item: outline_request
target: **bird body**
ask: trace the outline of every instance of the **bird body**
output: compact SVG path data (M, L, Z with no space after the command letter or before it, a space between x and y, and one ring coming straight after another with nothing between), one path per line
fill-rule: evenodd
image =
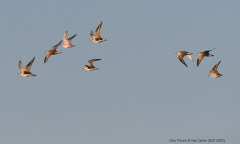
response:
M223 76L223 74L219 74L218 70L217 69L219 65L221 62L220 60L210 71L210 73L212 74L208 75L214 78L217 78Z
M57 44L58 45L53 46L51 50L46 51L45 53L47 53L47 54L44 59L44 63L46 63L51 55L60 54L61 52L56 51L57 47L61 44L62 40Z
M37 75L35 75L30 72L31 66L35 58L35 56L27 65L24 70L24 66L23 68L21 61L19 61L19 68L22 72L19 73L19 75L22 75L24 77L35 76Z
M92 41L96 43L100 43L104 41L107 41L107 39L103 39L100 34L100 30L102 25L102 21L97 28L95 32L96 36L94 34L91 29L90 36L94 38L90 41Z
M93 64L93 62L101 60L102 59L93 59L88 61L89 65L83 65L86 67L82 68L89 71L100 69L99 68L95 68Z
M197 65L198 67L200 63L204 57L215 56L211 54L208 53L211 51L215 49L217 48L214 48L214 49L205 51L203 52L198 52L197 56L198 55L200 55L197 60Z
M69 38L67 38L67 35L68 31L66 31L63 37L64 44L62 45L61 46L65 48L70 48L75 46L76 45L72 45L71 42L71 40L78 34L76 34Z
M191 54L192 54L194 53L190 53L186 51L177 51L179 52L175 53L179 55L178 58L186 67L188 67L183 59L183 58L185 55L190 59L193 61L194 61L191 56Z

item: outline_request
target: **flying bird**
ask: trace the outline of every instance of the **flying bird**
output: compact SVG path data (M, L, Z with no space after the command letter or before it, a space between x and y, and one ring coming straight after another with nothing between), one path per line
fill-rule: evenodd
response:
M71 42L71 40L78 34L76 34L71 37L67 39L67 35L68 31L67 30L63 36L63 38L64 44L62 45L61 46L65 48L70 48L75 46L76 45L72 45Z
M193 62L194 61L190 55L194 53L190 53L185 51L177 51L179 52L175 53L179 55L178 58L186 67L188 67L183 59L184 56L186 55L188 58L189 56L189 60L190 58Z
M58 45L53 46L51 50L45 51L47 52L44 52L48 54L45 56L44 62L45 64L51 55L60 54L61 52L56 51L57 47L61 44L62 40L57 44Z
M204 57L215 56L211 54L208 53L211 51L215 49L217 48L214 48L214 49L205 51L203 52L198 52L197 56L198 55L200 55L197 60L197 65L198 67L200 63Z
M218 69L217 71L218 65L219 65L221 61L219 61L210 71L211 75L208 75L214 78L217 78L223 76L222 74L219 74Z
M24 77L35 76L37 75L35 75L30 72L31 66L35 58L35 56L27 65L25 69L24 68L20 60L19 63L19 69L23 72L18 73L18 74L23 76Z
M95 32L96 36L95 36L92 31L91 29L90 36L94 38L90 41L92 41L96 43L100 43L104 41L107 41L107 39L102 39L101 35L100 34L100 30L102 25L102 21L97 28Z
M89 65L83 65L86 66L82 69L85 69L89 71L96 70L100 68L95 68L93 64L93 62L101 60L102 59L93 59L88 61Z

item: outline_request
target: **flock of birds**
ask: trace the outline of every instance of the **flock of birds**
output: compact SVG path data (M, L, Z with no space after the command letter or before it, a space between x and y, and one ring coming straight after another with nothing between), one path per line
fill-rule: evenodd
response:
M19 69L22 71L18 74L26 77L33 76L37 76L30 72L31 66L35 58L35 56L27 65L25 68L22 65L21 61L19 61ZM95 36L91 29L90 36L94 38L90 41L92 41L96 43L100 43L107 40L102 38L100 34L100 30L102 25L102 21L97 28L95 32ZM67 30L63 36L63 38L64 44L60 45L65 48L70 48L76 46L71 44L71 40L78 34L76 34L69 38L67 38L67 34L68 32ZM51 50L46 51L47 55L45 56L44 63L46 63L51 55L60 54L61 52L56 51L57 47L62 43L62 39L57 45L53 46ZM183 58L185 56L189 57L192 61L194 61L190 55L194 53L190 53L186 51L179 51L175 54L179 54L178 58L187 68L187 66ZM204 57L215 56L211 54L208 53L211 51L215 49L214 47L214 49L205 51L203 52L198 52L198 55L200 55L197 60L197 65L198 67L200 63ZM211 74L209 76L216 78L223 76L221 73L220 75L217 69L221 61L219 61L210 71ZM83 65L86 67L82 68L89 71L100 69L95 67L94 68L93 62L101 60L102 59L93 59L88 61L89 65Z
M36 76L30 72L31 66L35 58L35 57L26 65L25 69L23 66L21 61L19 61L19 69L22 71L18 74L20 75L24 76L23 77ZM100 34L100 30L102 25L102 21L97 28L95 32L95 36L91 29L90 36L94 38L90 41L92 41L96 43L100 43L104 41L107 41L107 39L103 39ZM70 48L76 46L71 44L71 40L78 34L76 34L69 38L67 38L67 34L68 32L67 30L63 36L63 38L64 44L60 45L65 48ZM62 39L57 45L53 46L51 50L46 51L47 55L45 56L44 63L46 63L51 55L60 54L61 52L56 51L57 47L62 43ZM93 62L101 60L102 59L93 59L88 61L89 65L83 65L86 67L82 68L89 71L100 69L95 67L94 68Z
M177 51L179 52L175 53L179 55L178 58L186 67L188 67L183 59L184 56L186 56L193 61L194 61L191 56L191 54L192 54L194 53L190 53L186 51ZM198 52L197 56L198 55L200 55L197 60L197 68L204 57L215 56L211 54L208 53L211 51L215 49L217 48L214 48L214 49L205 51L203 52ZM212 74L208 75L214 78L217 78L223 76L222 74L219 74L218 69L217 71L218 65L219 65L221 61L219 61L210 71L210 73Z

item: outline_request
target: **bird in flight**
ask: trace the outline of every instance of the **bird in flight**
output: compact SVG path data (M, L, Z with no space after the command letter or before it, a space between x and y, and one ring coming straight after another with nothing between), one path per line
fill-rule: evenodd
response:
M211 51L215 49L217 48L214 48L214 49L205 51L203 52L198 52L197 56L198 55L200 55L197 60L197 65L198 67L200 63L204 57L215 56L211 54L208 53Z
M63 38L64 44L62 45L61 46L65 48L70 48L75 46L76 45L72 45L71 42L71 40L78 34L76 34L69 38L67 38L67 34L68 32L67 30L63 36Z
M24 70L24 68L20 60L19 63L19 69L23 72L18 73L18 74L23 76L24 77L35 76L37 75L35 75L30 72L31 66L35 58L35 56L27 65L25 68Z
M95 68L93 64L93 62L101 60L102 59L93 59L88 61L89 65L83 65L86 67L82 68L89 71L100 69L99 68Z
M217 71L218 66L221 62L220 60L210 71L211 75L208 75L214 78L217 78L223 76L222 74L219 74L218 69Z
M194 61L191 56L191 54L192 54L194 53L190 53L185 51L177 51L179 52L175 53L179 55L178 58L186 67L188 67L183 59L183 58L186 54L187 58L188 56L190 60L191 59L193 61Z
M44 52L48 54L45 56L44 62L45 64L51 55L60 54L61 52L56 51L57 47L61 44L62 40L57 44L58 45L53 46L51 50L45 51L47 52Z
M95 32L96 36L94 34L91 29L90 36L94 38L90 41L92 41L96 43L100 43L104 41L107 41L107 39L103 39L100 34L100 30L102 25L102 21L97 28Z

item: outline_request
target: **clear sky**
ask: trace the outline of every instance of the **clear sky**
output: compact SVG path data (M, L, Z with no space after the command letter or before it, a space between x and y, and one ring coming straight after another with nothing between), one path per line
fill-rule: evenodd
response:
M24 0L1 1L0 15L1 21L1 35L0 61L1 65L0 82L0 144L7 144L153 144L172 143L169 139L225 139L225 143L234 144L239 142L240 127L239 123L240 119L240 89L239 85L240 77L239 55L240 43L240 1L213 0L209 1L175 0L154 0L150 1L126 0L117 1L109 0L91 0L85 1L73 0L63 1L43 0L39 1ZM61 47L57 49L61 54L51 56L48 61L44 64L45 51L49 50L61 40L65 31L68 31L68 37L78 34L72 41L75 47L68 49ZM20 59L25 67L30 60L35 56L35 60L30 71L37 77L23 77L19 75L18 63ZM98 44L91 42L90 31L95 30L102 20L101 36L108 41ZM191 51L194 62L184 56L188 69L178 59L177 51ZM211 53L214 57L204 58L197 68L197 53L215 48ZM218 71L225 76L218 78L208 77L210 69L221 60ZM90 59L103 59L94 63L99 70L89 72L83 69Z

